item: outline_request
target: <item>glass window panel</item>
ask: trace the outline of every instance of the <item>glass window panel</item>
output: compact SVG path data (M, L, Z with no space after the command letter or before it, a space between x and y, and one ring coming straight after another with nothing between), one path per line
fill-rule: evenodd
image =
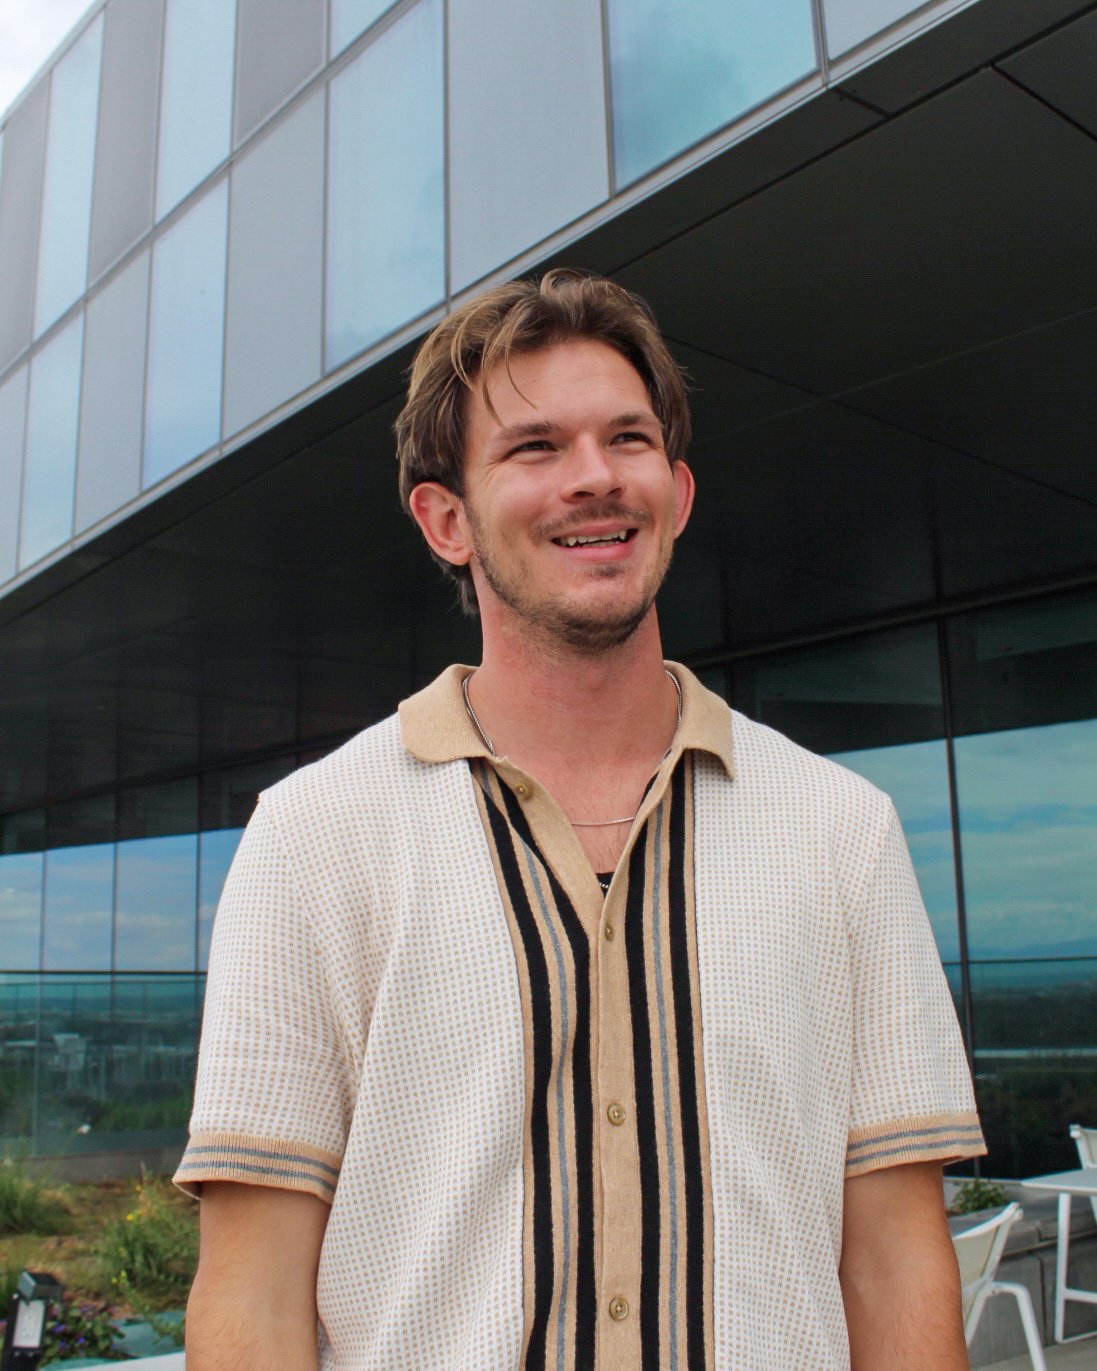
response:
M119 796L118 823L118 836L122 839L165 836L194 832L197 828L198 783L194 777L182 780L139 787L122 791Z
M973 963L971 968L976 1043L975 1082L981 1120L988 1144L987 1174L1013 1178L1077 1167L1077 1154L1068 1133L1069 1124L1097 1121L1097 959L1067 962L1039 961Z
M227 218L227 184L223 181L165 233L154 249L151 292L145 437L144 486L151 485L218 441L220 426Z
M0 967L6 970L36 970L39 965L44 858L41 852L29 853L16 853L0 856Z
M4 368L30 341L35 291L35 266L38 243L39 211L44 158L49 80L42 78L20 104L4 128L4 173L0 185L0 369Z
M442 10L440 0L423 0L373 42L331 85L329 189L329 252L327 294L327 367L334 367L439 302L444 294L444 220Z
M202 980L190 975L150 977L119 976L114 984L109 1097L94 1117L92 1133L98 1136L97 1150L127 1146L178 1146L184 1142L192 1099Z
M43 940L43 968L47 970L110 970L111 961L112 921L114 894L114 843L103 843L53 849L46 856L45 918Z
M22 525L19 562L21 568L31 564L69 539L73 529L76 455L83 333L83 315L78 316L44 346L31 363L22 506Z
M7 854L33 852L39 852L46 847L46 815L44 810L37 809L10 814L0 820L0 853Z
M0 386L0 491L6 492L6 497L0 501L0 582L15 574L20 504L19 498L22 470L27 390L27 367L21 367Z
M80 800L50 805L47 816L48 847L53 848L112 842L116 835L116 796L111 794Z
M32 1152L35 1120L35 1060L38 1044L39 1000L39 975L0 974L0 1146L6 1155Z
M1076 956L1097 954L1097 760L1097 718L1034 729L1009 730L956 739L955 747L970 954L975 958Z
M207 773L202 779L200 825L202 829L240 828L247 823L255 809L259 793L287 775L297 767L296 758L290 756Z
M203 971L208 963L209 944L216 910L231 863L243 832L243 828L229 828L200 834L199 863L198 951L198 968Z
M103 25L101 14L57 65L52 74L39 249L35 319L35 331L40 334L80 297L86 287Z
M195 965L197 877L197 835L193 833L166 837L135 839L119 843L117 857L115 968L121 971L171 971L192 970Z
M617 181L626 184L816 69L815 40L810 0L769 0L765 5L749 0L696 0L670 6L663 0L608 0L612 104Z
M924 5L924 0L824 0L825 26L828 52L833 59L882 31L889 26Z
M331 11L331 57L336 55L393 6L394 0L332 0Z
M236 20L235 0L167 0L161 102L156 201L157 219L164 216L227 156L230 149Z
M322 65L326 0L239 0L238 44L236 74L235 137L237 144Z
M831 754L831 759L865 777L891 797L901 822L942 960L956 960L960 955L956 906L955 869L949 793L946 745L943 740Z

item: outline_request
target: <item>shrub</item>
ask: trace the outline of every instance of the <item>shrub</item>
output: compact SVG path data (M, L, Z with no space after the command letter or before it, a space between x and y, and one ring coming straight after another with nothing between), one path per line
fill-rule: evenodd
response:
M1009 1201L1005 1190L996 1183L979 1179L975 1179L964 1183L956 1192L949 1207L949 1213L956 1215L964 1215L976 1213L988 1209L1005 1206Z
M124 1297L132 1299L135 1292L139 1302L163 1305L174 1300L185 1300L197 1264L198 1237L193 1218L172 1201L163 1184L144 1176L136 1187L134 1205L126 1214L108 1225L98 1245L98 1256L103 1277Z
M69 1226L68 1211L60 1199L46 1190L41 1183L26 1175L22 1164L6 1156L0 1163L0 1235L13 1234L31 1234L46 1235L66 1232Z
M61 1305L51 1305L45 1332L44 1351L40 1365L44 1366L67 1359L98 1357L107 1360L123 1360L125 1355L115 1351L112 1346L116 1331L109 1306L64 1301Z

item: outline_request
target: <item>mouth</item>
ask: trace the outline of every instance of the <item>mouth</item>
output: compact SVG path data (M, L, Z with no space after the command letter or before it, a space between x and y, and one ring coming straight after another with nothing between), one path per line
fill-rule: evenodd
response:
M552 542L558 546L566 548L610 546L623 544L628 542L636 535L637 529L629 528L608 533L567 535L553 538Z

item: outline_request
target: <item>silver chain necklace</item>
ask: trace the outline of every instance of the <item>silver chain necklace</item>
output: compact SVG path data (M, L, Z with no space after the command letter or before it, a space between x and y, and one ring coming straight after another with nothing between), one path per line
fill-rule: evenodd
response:
M493 757L499 758L494 746L479 720L469 698L469 683L472 673L462 681L462 690L465 706L469 717L488 751ZM616 826L633 823L637 814L629 816L602 821L576 821L569 818L569 822L573 828L590 828ZM683 697L681 685L673 673L664 667L665 674L674 686L677 696L676 724L671 746L681 726L683 709Z

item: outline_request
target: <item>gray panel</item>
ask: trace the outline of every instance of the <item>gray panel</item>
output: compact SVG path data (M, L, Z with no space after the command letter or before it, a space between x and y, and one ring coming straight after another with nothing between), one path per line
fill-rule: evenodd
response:
M144 365L149 275L149 253L142 253L88 304L85 331L85 350L76 498L76 529L77 533L115 510L140 491L144 380Z
M1097 135L1097 82L1093 79L1097 66L1097 13L1093 13L1061 29L1002 63L1002 68L1052 105Z
M457 291L607 198L608 178L601 14L597 0L558 0L551 5L528 0L500 6L495 0L451 0L449 11L449 130L452 284ZM551 112L537 93L551 94Z
M92 281L151 226L156 142L156 122L164 0L116 0L107 6L89 266Z
M237 165L232 178L227 315L224 432L232 434L319 378L321 373L324 95L319 91Z
M238 0L237 58L234 141L238 142L250 132L311 74L323 63L325 0Z
M834 59L873 37L917 10L923 8L924 0L824 0L824 15L828 52ZM950 8L956 8L967 0L952 0L952 4L945 4L935 7L941 13L947 13ZM929 23L933 14L932 10L922 18Z
M3 178L0 182L0 370L30 342L35 289L35 276L40 196L44 161L49 80L43 79L5 125Z
M22 367L0 386L0 489L6 496L0 503L0 583L15 574L20 502L19 498L26 413L27 367Z

